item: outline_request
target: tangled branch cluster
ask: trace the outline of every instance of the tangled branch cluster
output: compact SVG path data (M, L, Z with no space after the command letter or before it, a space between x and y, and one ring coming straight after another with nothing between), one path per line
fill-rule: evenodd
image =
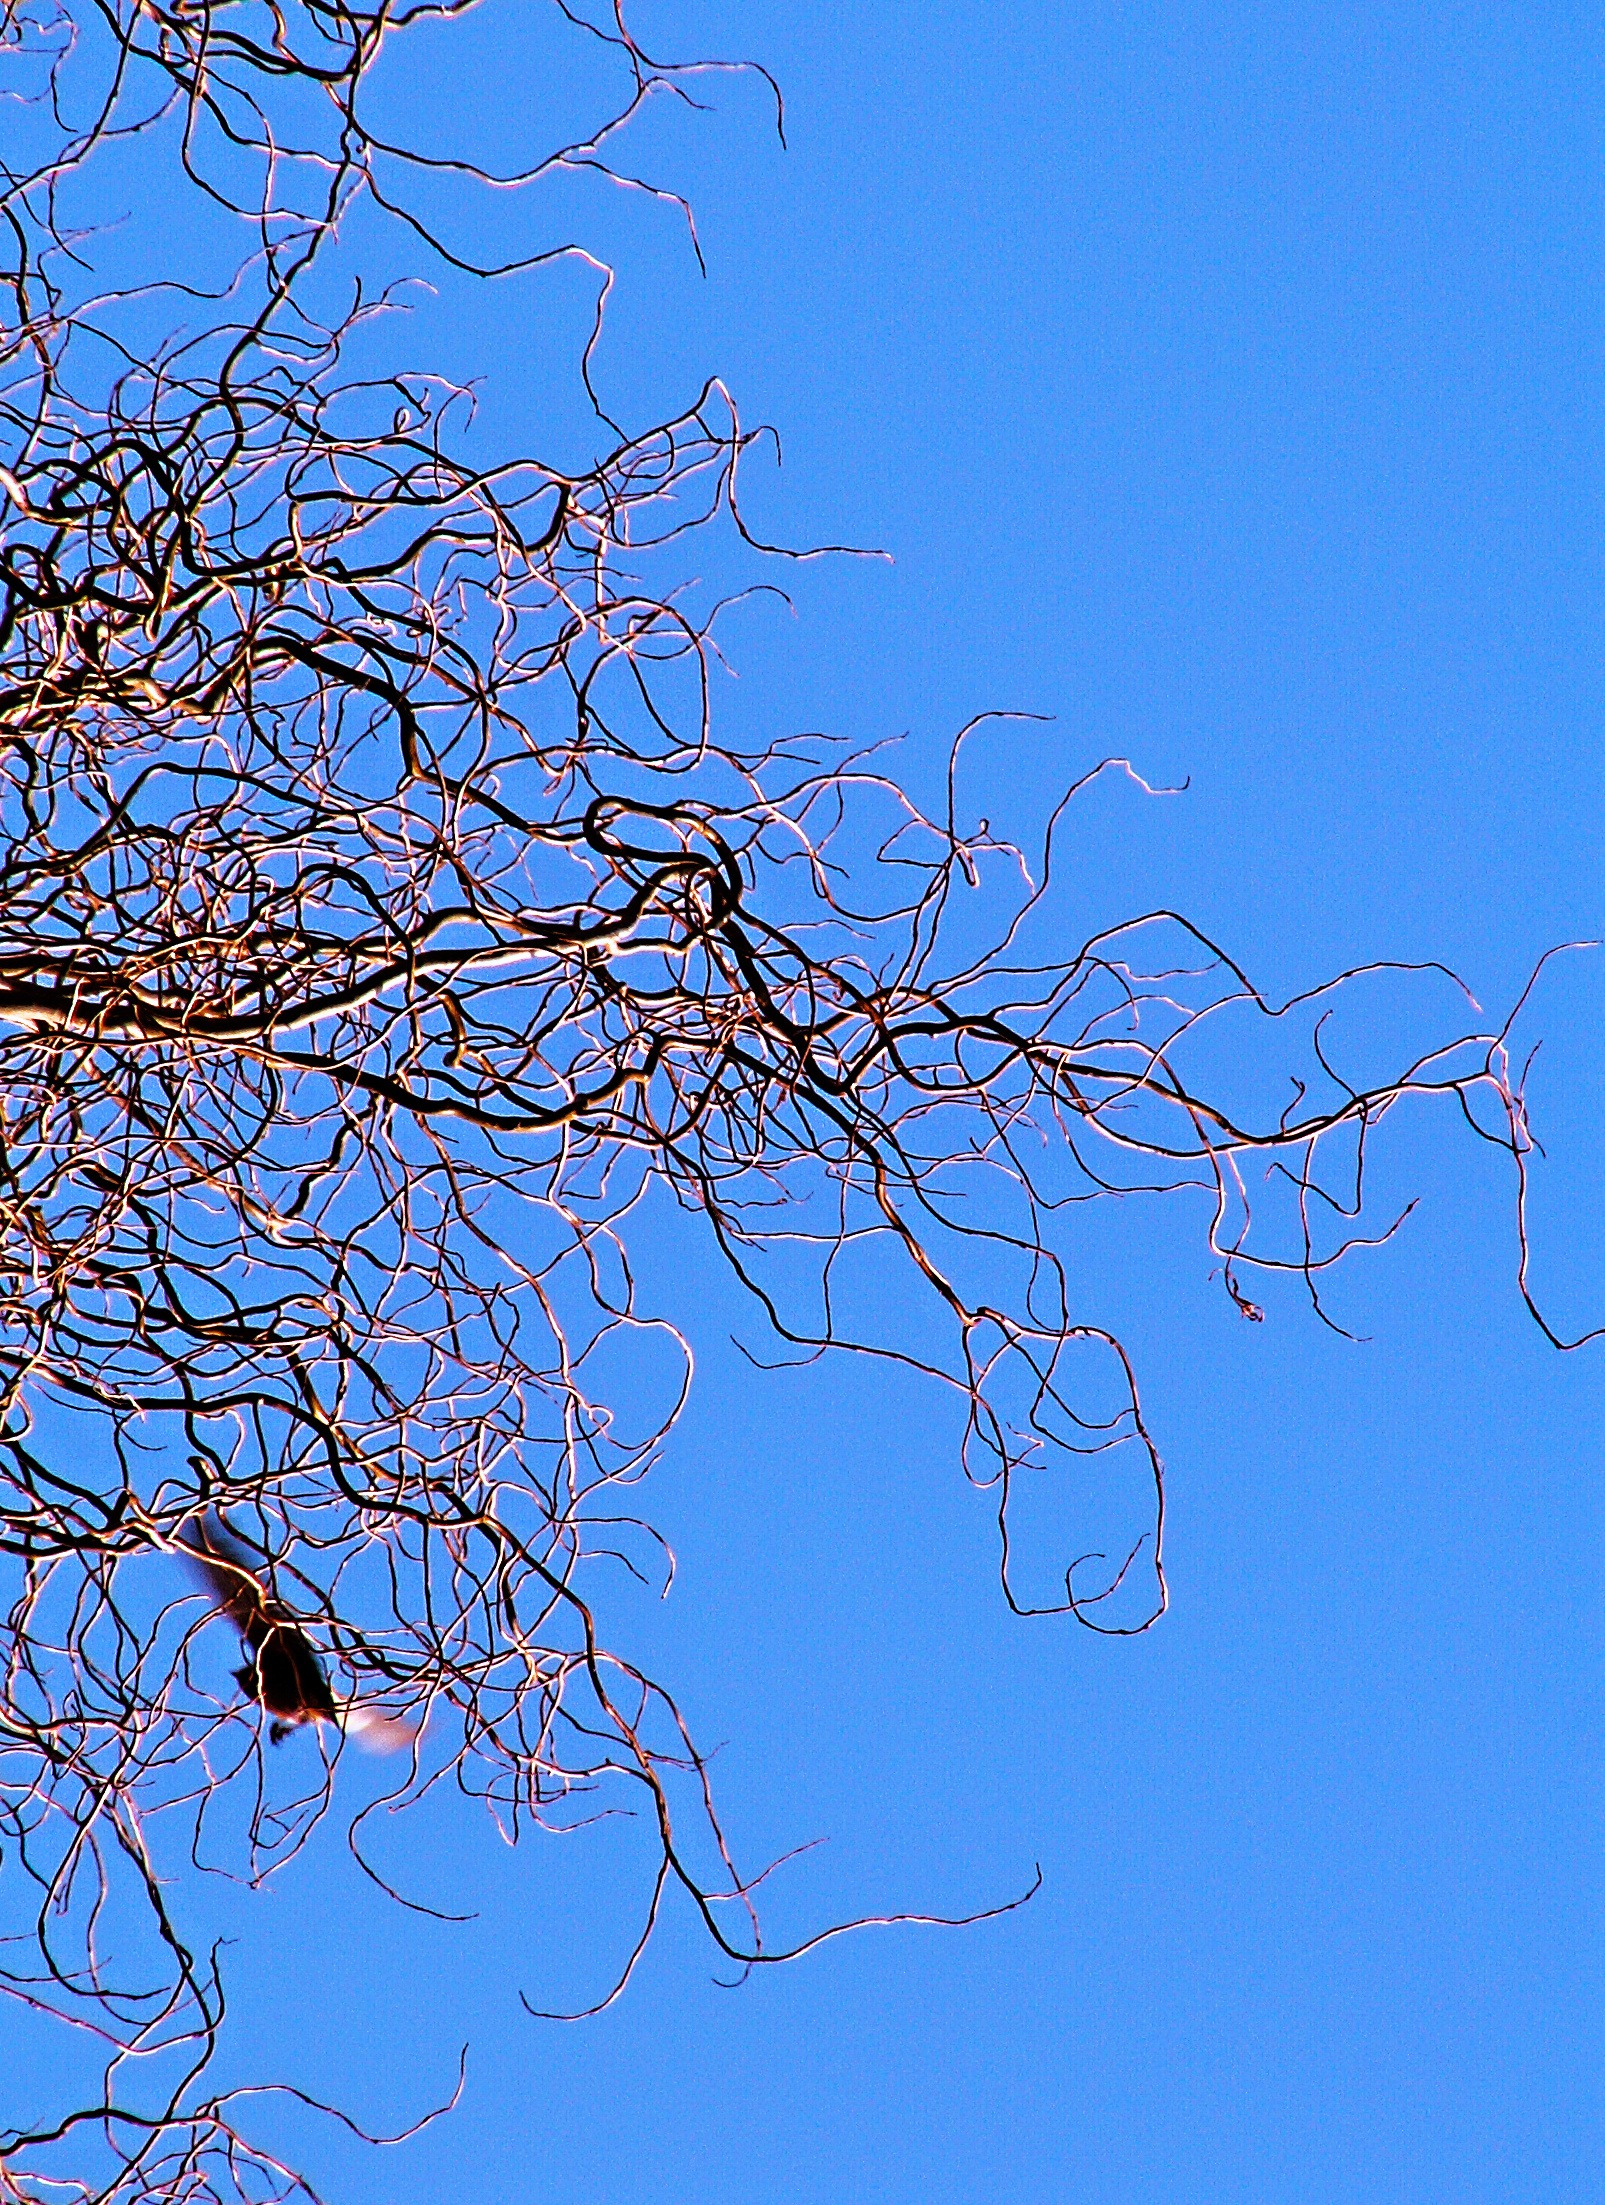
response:
M459 263L397 183L430 168L368 128L363 86L393 32L469 4L394 9L140 1L77 21L12 9L9 34L57 137L47 158L9 173L0 600L0 1537L12 1588L0 1642L0 1869L19 1925L2 1978L17 1998L88 2026L107 2050L103 2092L9 2140L0 2195L170 2199L289 2196L297 2183L204 2087L224 2008L216 1961L190 1952L172 1909L175 1859L263 1875L303 1843L332 1800L341 1728L324 1724L316 1764L265 1748L260 1707L217 1690L199 1653L209 1616L175 1560L220 1521L329 1668L335 1701L421 1727L388 1804L452 1783L487 1800L511 1836L633 1795L659 1839L638 1953L672 1885L738 1962L770 1955L675 1700L609 1643L591 1587L600 1557L651 1573L654 1541L629 1497L675 1422L691 1371L683 1331L637 1297L635 1233L676 1213L749 1293L789 1355L851 1347L913 1365L952 1391L969 1474L996 1494L1009 1601L1123 1633L1161 1612L1163 1475L1120 1341L1076 1312L1060 1231L1077 1202L1201 1189L1225 1286L1247 1316L1256 1268L1320 1278L1354 1241L1370 1134L1407 1099L1448 1099L1520 1161L1527 1140L1500 1033L1462 1036L1379 1084L1350 1084L1322 1046L1326 992L1273 1014L1222 952L1168 912L1063 949L1053 898L1062 804L1034 860L964 817L961 736L940 802L923 808L873 757L787 738L751 753L722 739L710 705L717 613L680 589L685 541L698 533L753 551L737 488L751 442L722 388L583 469L468 463L463 395L423 375L357 376L341 360L383 301L320 324L306 285L364 194ZM138 351L108 300L68 303L81 254L67 207L94 156L130 132L173 144L198 189L256 232L248 266L202 330ZM1136 1463L1147 1515L1123 1548L1020 1581L1009 1537L1020 1481L1074 1472L1118 1484ZM1252 1115L1226 1099L1252 1021L1311 1053L1290 1105ZM607 127L528 172L605 163L614 128L679 75L558 1L625 64L625 101ZM1247 1188L1264 1161L1291 1199L1292 1241L1250 1241ZM932 1321L877 1329L874 1281L902 1275L927 1297ZM67 106L75 66L101 77L83 124ZM150 1935L109 1940L103 1926L142 1906Z

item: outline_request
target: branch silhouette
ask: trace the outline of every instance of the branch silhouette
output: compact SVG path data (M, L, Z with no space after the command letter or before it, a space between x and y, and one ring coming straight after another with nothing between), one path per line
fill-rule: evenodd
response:
M302 1848L335 1805L346 1736L392 1749L390 1809L451 1783L485 1802L509 1836L637 1812L657 1848L639 1940L596 2009L621 1989L673 1890L738 1970L785 1960L841 1927L771 1950L678 1701L615 1646L604 1598L612 1564L659 1583L666 1552L633 1500L687 1398L690 1308L648 1308L636 1281L639 1232L664 1215L736 1283L755 1315L755 1363L851 1352L917 1372L947 1394L963 1468L993 1499L1008 1603L1116 1635L1147 1630L1164 1610L1164 1470L1129 1354L1078 1285L1071 1236L1087 1208L1177 1196L1235 1308L1291 1279L1326 1321L1333 1268L1393 1234L1406 1212L1370 1215L1366 1161L1396 1112L1445 1109L1524 1174L1532 1141L1508 1039L1439 968L1367 967L1276 1005L1185 915L1157 909L1077 940L1063 906L1076 780L1029 848L994 831L969 795L999 715L961 730L935 797L922 802L881 754L796 736L742 749L714 712L719 620L780 555L747 526L742 474L760 443L719 381L644 432L607 422L591 464L475 460L468 394L431 375L363 371L392 300L361 291L337 314L320 284L359 202L449 266L475 266L436 218L438 176L530 193L556 173L606 171L623 127L715 66L651 60L612 9L555 13L619 67L622 97L603 120L514 173L400 147L369 126L369 78L388 43L461 5L249 8L202 0L9 9L13 64L34 77L5 201L0 550L0 1545L10 1602L0 1633L0 1897L13 1907L0 1984L104 2048L99 2095L0 2139L0 2196L114 2201L310 2197L306 2182L243 2133L252 2094L206 2092L226 2008L219 1957L192 1953L175 1919L187 1865L262 1879ZM133 139L170 165L247 253L215 295L168 279L93 290L96 162ZM1378 1071L1364 1005L1380 985L1421 989L1420 1048ZM1043 1561L1020 1528L1021 1502L1055 1485L1070 1523ZM691 551L749 572L720 600L687 579ZM220 1615L244 1644L230 1693L207 1678ZM503 273L581 250L565 243L497 263ZM101 1924L142 1921L110 1960ZM140 337L179 298L187 326Z

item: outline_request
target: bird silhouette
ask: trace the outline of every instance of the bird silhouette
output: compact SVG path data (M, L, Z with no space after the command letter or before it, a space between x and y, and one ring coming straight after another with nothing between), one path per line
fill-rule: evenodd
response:
M263 1562L231 1534L214 1512L187 1525L180 1535L187 1559L220 1613L234 1624L251 1658L232 1674L246 1697L257 1702L271 1718L269 1736L276 1745L298 1727L326 1722L382 1751L412 1743L417 1728L364 1708L336 1703L321 1660L297 1619L262 1587Z

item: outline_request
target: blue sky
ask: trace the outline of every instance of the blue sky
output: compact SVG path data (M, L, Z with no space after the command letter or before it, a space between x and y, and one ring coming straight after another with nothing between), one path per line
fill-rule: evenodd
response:
M1124 1209L1087 1242L1086 1302L1129 1339L1170 1476L1172 1614L1135 1643L1009 1618L994 1586L991 1524L926 1396L880 1371L843 1365L759 1381L727 1346L733 1310L710 1271L699 1316L700 1385L652 1503L681 1558L672 1601L631 1619L708 1741L743 1858L826 1837L775 1889L780 1933L865 1909L965 1910L1045 1878L1033 1905L990 1927L865 1933L730 1992L676 1915L618 2007L583 2027L532 2022L518 2008L593 1992L631 1889L627 1837L508 1853L464 1824L395 1841L414 1888L481 1915L458 1931L395 1916L328 1856L303 1863L245 1916L232 1965L241 2070L269 2064L381 2119L406 2120L472 2042L463 2107L413 2147L377 2160L314 2147L334 2193L357 2201L528 2196L559 2205L835 2205L841 2200L1178 2205L1284 2199L1563 2205L1599 2194L1601 1417L1605 1348L1557 1357L1519 1307L1508 1173L1446 1120L1419 1115L1389 1134L1380 1190L1423 1197L1405 1232L1337 1289L1350 1344L1281 1292L1251 1328L1211 1279L1194 1212ZM648 420L715 371L784 437L785 469L754 479L754 514L777 533L885 546L895 563L831 562L790 574L796 618L757 613L728 639L753 724L906 736L915 775L974 712L1015 706L1053 723L997 751L997 804L1023 803L1113 751L1185 797L1101 788L1080 815L1077 908L1093 924L1160 902L1192 913L1275 993L1370 957L1443 958L1501 1012L1549 945L1601 932L1601 26L1581 7L943 6L743 4L642 10L645 43L760 56L786 89L789 150L773 142L759 85L724 79L711 116L648 119L633 157L697 203L705 280L667 213L576 194L575 213L621 270L600 376L621 419ZM1574 958L1534 998L1537 1281L1567 1326L1605 1317L1598 1239L1605 964ZM585 319L583 286L565 274L419 304L409 353L482 378L485 433L531 445L576 431L553 388ZM393 89L416 120L510 142L557 93L534 17L490 11Z

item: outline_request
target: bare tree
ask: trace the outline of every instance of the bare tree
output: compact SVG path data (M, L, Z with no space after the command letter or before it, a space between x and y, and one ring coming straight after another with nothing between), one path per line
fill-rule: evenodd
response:
M1314 1298L1344 1253L1395 1228L1361 1218L1369 1142L1403 1104L1447 1106L1522 1167L1529 1143L1504 1027L1445 1029L1386 1077L1353 1072L1331 1023L1358 974L1276 1008L1184 917L1159 910L1067 948L1054 901L1071 788L1029 852L978 823L965 789L983 723L960 734L938 799L921 804L882 759L807 737L736 747L710 707L720 609L684 589L688 537L773 563L744 523L739 477L754 444L722 386L580 470L466 458L466 396L435 378L344 365L387 301L314 312L312 281L362 198L462 267L427 211L430 163L369 129L364 86L386 39L470 3L389 8L142 0L72 15L10 9L13 59L33 71L35 159L11 166L0 490L0 1551L12 1576L0 1650L0 1810L11 1994L87 2029L106 2051L102 2090L5 2140L0 2195L135 2199L290 2196L298 2186L205 2082L225 2007L217 1958L191 1952L173 1910L175 1862L270 1873L330 1811L346 1734L388 1724L398 1807L449 1783L485 1800L510 1836L633 1801L657 1834L658 1863L620 1989L673 1887L737 1963L774 1961L674 1697L610 1644L596 1566L661 1566L633 1495L684 1403L691 1356L677 1312L642 1305L630 1254L639 1222L670 1204L747 1292L784 1358L849 1350L913 1366L953 1396L965 1470L995 1497L1007 1600L1117 1634L1147 1629L1164 1608L1162 1464L1121 1342L1078 1314L1063 1251L1079 1203L1201 1193L1211 1261L1247 1318L1256 1274L1291 1273ZM140 343L171 291L92 294L78 206L98 159L133 136L181 160L199 195L254 232L249 258L187 333ZM605 125L512 180L609 163L615 132L653 94L686 95L690 72L649 60L619 17L556 4L623 67L623 101ZM1020 1566L1010 1528L1021 1483L1056 1477L1092 1523L1137 1509L1129 1537ZM246 1641L237 1699L210 1689L196 1649L220 1609ZM877 1331L865 1283L892 1269L931 1312Z

